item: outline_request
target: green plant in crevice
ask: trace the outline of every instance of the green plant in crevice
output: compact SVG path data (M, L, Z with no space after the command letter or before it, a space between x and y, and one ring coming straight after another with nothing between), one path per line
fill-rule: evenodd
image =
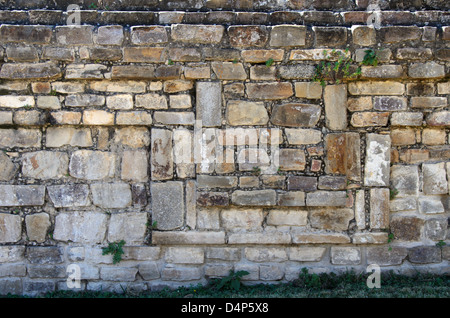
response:
M447 243L442 240L440 240L440 241L436 243L436 246L442 249L446 244Z
M390 232L388 234L388 238L387 243L389 244L395 239L394 234ZM388 249L390 251L392 251L392 247L390 244Z
M341 83L345 79L349 79L358 77L361 73L361 66L359 65L354 72L353 69L353 65L354 61L348 53L349 52L348 48L344 50L344 54L341 50L331 50L330 55L328 50L324 50L323 53L324 56L322 61L316 66L315 71L312 81L319 82L322 87L326 86L328 81L337 84Z
M274 61L274 60L273 58L269 58L265 63L266 66L269 67L273 65Z
M261 174L261 168L257 166L254 166L252 170L253 175L258 176Z
M122 240L118 242L113 242L108 244L108 247L102 248L102 255L112 254L113 258L113 264L115 264L119 263L122 259L122 255L124 254L123 247L126 243L124 240Z
M361 63L362 65L369 66L377 66L378 64L378 60L377 53L372 49L364 50L365 54Z
M395 188L391 188L389 189L390 195L390 200L392 200L398 195L399 191Z
M237 291L240 289L241 285L241 281L243 276L249 275L249 272L243 270L235 272L232 269L229 273L229 275L224 277L214 284L213 285L217 290L224 289L232 290Z

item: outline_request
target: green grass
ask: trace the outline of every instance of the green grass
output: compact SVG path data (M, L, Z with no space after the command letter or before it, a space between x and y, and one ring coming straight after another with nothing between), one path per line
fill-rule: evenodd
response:
M118 293L85 291L85 292L62 291L47 293L43 298L450 298L450 276L440 276L428 274L417 274L413 276L404 276L391 273L383 273L381 277L381 288L368 288L366 284L368 274L356 274L349 272L342 275L328 274L309 274L305 269L297 280L289 283L271 284L262 284L251 286L243 285L237 290L230 288L218 288L220 280L213 280L206 286L200 285L175 289L164 289L156 292L147 292L136 294L130 292ZM7 297L20 297L10 295Z

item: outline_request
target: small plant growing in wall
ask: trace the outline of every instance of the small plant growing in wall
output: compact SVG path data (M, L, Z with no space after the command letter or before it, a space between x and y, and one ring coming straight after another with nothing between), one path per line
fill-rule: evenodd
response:
M110 243L109 242L108 247L102 248L102 255L105 255L112 254L113 258L113 264L115 264L119 263L122 259L122 255L124 254L123 247L126 243L124 240L120 240L122 241Z
M231 270L228 276L223 277L215 286L216 290L225 289L237 291L240 289L241 285L241 281L242 277L249 274L249 272L245 271L244 270L235 272Z
M361 63L362 65L371 66L377 66L378 64L378 58L376 53L373 49L369 49L364 51L365 53L363 60Z

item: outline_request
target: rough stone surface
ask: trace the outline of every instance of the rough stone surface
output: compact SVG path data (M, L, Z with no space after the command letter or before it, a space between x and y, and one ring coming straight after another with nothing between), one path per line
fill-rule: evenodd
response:
M389 181L390 149L390 140L389 136L380 135L374 134L368 134L367 138L366 155L364 177L364 184L367 186L389 186Z
M175 181L169 181L162 183L152 183L151 186L152 208L152 222L156 221L156 227L160 230L171 230L179 228L184 224L184 217L185 209L183 183Z
M55 228L53 234L54 239L60 241L70 241L78 243L88 243L97 244L102 242L105 237L107 228L107 216L105 213L89 212L71 212L69 213L60 213L55 218Z
M76 178L82 179L93 180L98 180L113 177L115 173L116 161L115 154L106 152L87 150L80 150L73 153L70 159L69 167L69 171L70 175Z

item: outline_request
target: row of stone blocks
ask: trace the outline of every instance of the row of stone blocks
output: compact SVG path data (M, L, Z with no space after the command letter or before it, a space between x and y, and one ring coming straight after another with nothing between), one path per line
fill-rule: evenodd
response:
M387 270L392 266L401 266L398 271L409 274L418 270L434 270L432 265L450 261L450 251L448 247L441 248L433 246L399 247L394 246L368 247L342 246L325 247L321 246L283 247L272 246L264 247L138 247L124 247L123 259L120 264L113 265L111 255L103 255L100 247L81 247L73 246L63 247L1 246L0 251L0 294L22 294L35 295L56 290L68 290L73 287L68 284L69 274L73 274L74 264L79 271L80 286L75 290L97 290L121 292L118 285L127 286L127 290L139 292L158 289L165 286L172 287L189 284L204 283L209 279L227 276L231 270L246 270L249 274L243 277L243 281L273 282L278 281L291 281L297 278L303 268L309 268L312 272L345 271L351 268L364 273L366 265L375 264ZM445 269L437 267L435 271L439 274L449 274Z

